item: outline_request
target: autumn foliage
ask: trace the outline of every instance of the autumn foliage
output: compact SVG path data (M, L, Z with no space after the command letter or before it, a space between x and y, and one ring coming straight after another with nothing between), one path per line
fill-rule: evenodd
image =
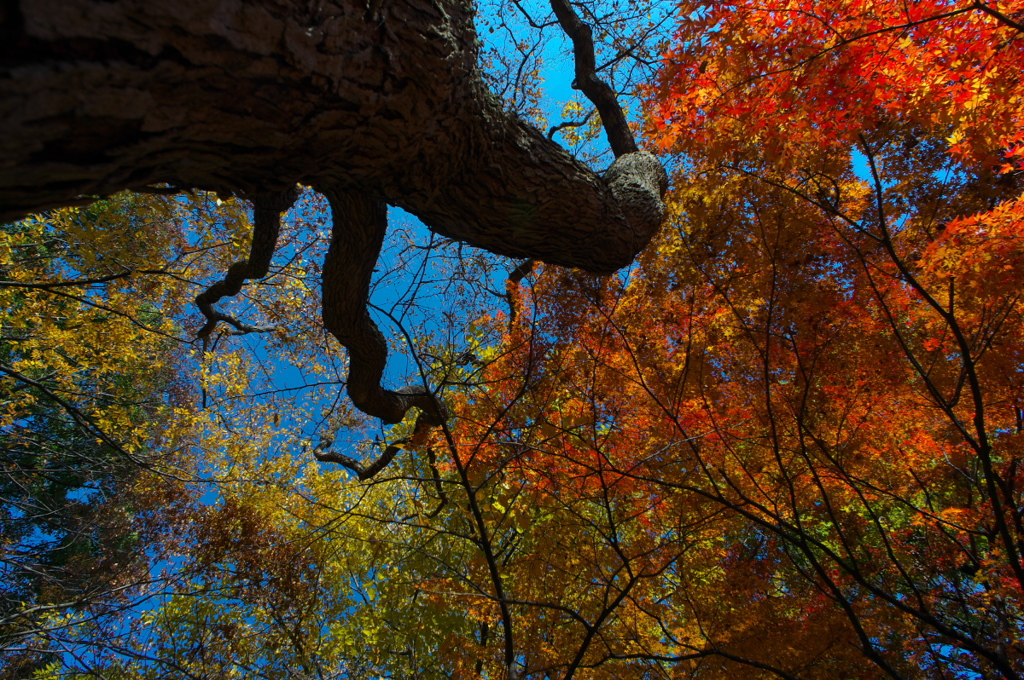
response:
M444 255L445 322L407 331L412 366L445 403L452 418L429 432L408 421L375 433L335 398L334 348L299 313L316 295L305 282L323 245L316 223L297 226L267 290L251 291L248 308L283 327L266 342L304 376L308 399L278 392L261 360L228 334L178 367L201 387L191 409L165 396L143 428L125 412L80 397L73 402L141 454L172 439L200 461L189 484L133 476L120 484L154 506L190 488L193 498L146 510L176 529L174 580L157 603L134 610L118 639L80 663L109 677L353 677L432 678L1017 678L1024 674L1024 304L1024 83L1024 6L1019 2L683 2L657 80L646 88L647 138L675 167L668 223L633 268L602 280L557 268ZM78 355L48 353L43 339L90 327L96 307L29 291L23 284L70 271L33 272L7 264L4 327L35 325L33 339L3 338L9 386L21 375L70 393L87 377L64 366ZM226 242L237 251L236 207L225 207L219 227L193 241L168 226L162 263L135 264L195 281L233 259L201 254ZM341 428L357 432L361 457L400 452L374 479L364 483L308 455ZM110 382L117 367L156 380L133 363L147 356L161 370L168 346L139 339L138 325L121 323L90 379ZM23 436L28 409L45 394L24 379L3 405L4 442ZM34 306L59 304L78 326L46 326ZM404 331L410 302L400 301L380 314ZM169 283L145 290L172 306L186 297ZM85 626L60 641L76 651L91 643ZM105 294L136 319L143 311L118 298L127 282ZM96 263L75 263L76 276L95 275ZM409 290L429 289L418 272ZM198 270L185 276L175 257ZM95 338L77 347L97 352Z
M652 109L658 132L653 140L666 149L686 148L719 158L758 149L757 153L773 161L813 149L840 150L862 132L887 123L900 123L921 136L937 136L947 141L949 154L961 161L997 165L1006 173L1019 166L1024 149L1021 127L1020 36L1020 3L886 2L840 2L816 1L767 3L680 2L681 19L674 46L666 53L661 85L653 92Z
M511 664L529 677L1017 677L1021 672L1022 513L1020 504L1022 309L1021 90L1022 36L1019 5L683 3L675 44L649 100L652 141L678 157L670 223L627 278L596 281L543 269L520 294L515 319L482 372L483 394L467 395L445 443L461 477L464 497L479 498L477 569L459 573L491 604L480 621L505 624L505 650L494 643L494 674ZM464 659L483 656L479 637L463 639Z

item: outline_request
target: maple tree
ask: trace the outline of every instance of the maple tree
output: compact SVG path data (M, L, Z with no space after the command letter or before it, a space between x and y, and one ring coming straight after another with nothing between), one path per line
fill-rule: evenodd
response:
M453 396L454 421L424 444L411 472L428 500L413 521L448 538L421 586L445 609L463 608L478 629L450 631L440 650L455 677L522 675L530 677L1018 677L1021 671L1019 440L1021 435L1021 216L1018 107L1020 44L1012 6L899 17L902 8L871 7L880 19L816 3L811 7L688 6L660 88L652 91L653 137L682 155L670 223L627 280L593 280L552 269L510 277L514 315L479 320L479 346L463 381L482 388ZM931 77L989 93L968 106L921 95L920 46L960 56L963 74ZM865 96L862 74L869 69L906 78L875 98ZM957 40L980 33L984 39L958 50ZM806 69L785 60L803 53ZM766 81L785 70L785 86Z
M669 53L660 87L652 90L653 138L683 157L671 200L673 218L627 282L579 280L545 269L534 287L535 326L510 333L500 344L511 354L490 366L489 389L466 405L447 445L468 497L489 492L490 479L528 501L511 513L502 496L491 529L516 544L531 575L516 580L518 559L489 558L484 520L475 538L493 577L477 574L480 596L505 625L505 663L539 676L643 677L653 672L701 677L1018 677L1021 672L1019 437L1021 432L1021 253L1020 36L1017 7L805 3L771 5L684 4L676 51ZM507 527L524 510L532 518L525 530ZM517 656L508 652L516 630L523 646ZM947 88L953 95L931 97L927 89ZM470 639L462 654L481 654ZM535 526L542 544L527 542Z
M682 3L659 78L647 91L648 138L674 160L669 222L631 270L606 279L545 265L464 256L455 244L409 241L381 260L385 287L417 252L440 263L436 274L419 273L400 299L379 312L406 341L410 365L441 399L449 418L436 425L413 416L380 428L337 401L336 345L301 310L321 304L314 274L327 246L321 198L306 194L289 220L265 285L248 288L239 314L255 326L222 325L192 358L202 409L179 415L201 460L196 489L216 489L213 502L179 502L157 512L174 531L175 577L152 606L136 609L102 640L88 624L77 627L78 670L123 678L181 676L485 678L1017 678L1024 672L1022 458L1024 355L1021 79L1020 3ZM211 232L144 267L175 273L175 256L191 256L190 296L208 290L247 249L249 228L240 206L196 198ZM307 374L300 399L280 390L258 358L265 345ZM428 324L404 315L430 289L442 300ZM147 481L139 491L158 498L160 485ZM200 329L194 309L177 317Z

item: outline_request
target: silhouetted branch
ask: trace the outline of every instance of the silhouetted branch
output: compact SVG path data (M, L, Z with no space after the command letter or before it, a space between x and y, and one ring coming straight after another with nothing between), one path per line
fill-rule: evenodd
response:
M254 227L249 257L244 261L238 261L230 266L224 278L196 297L195 302L208 321L197 334L197 338L206 340L220 321L230 324L240 333L265 332L273 330L273 326L255 326L244 323L232 316L219 311L213 305L222 298L237 295L241 290L246 280L262 278L267 275L279 235L281 213L289 209L298 197L298 187L294 186L288 190L254 195L251 199L254 209Z
M592 109L583 119L576 121L566 121L554 126L549 129L548 136L549 139L553 139L554 135L561 130L569 128L579 127L587 124L592 117L596 109Z
M575 79L574 86L582 91L598 110L612 150L616 157L639 151L623 112L611 87L597 76L595 52L591 28L579 18L567 0L551 0L551 5L562 28L572 41L575 61Z

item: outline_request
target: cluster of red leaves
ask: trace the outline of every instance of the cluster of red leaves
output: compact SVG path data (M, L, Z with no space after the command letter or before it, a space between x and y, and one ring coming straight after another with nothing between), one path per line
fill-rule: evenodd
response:
M1024 153L1024 2L793 0L774 3L682 0L675 44L667 51L659 85L648 92L652 143L681 157L667 225L628 277L599 280L548 267L508 287L513 315L479 320L493 340L473 379L483 388L454 397L452 425L430 443L449 493L428 520L432 527L471 538L473 556L433 576L437 602L469 608L484 634L450 636L445 651L461 669L454 677L501 676L512 657L528 677L894 677L901 678L1020 677L1024 672L1022 443L1024 395L1024 202L1020 198Z
M1024 90L1018 74L1024 59L1024 3L1018 0L985 3L954 0L930 0L908 3L885 0L791 0L769 3L690 0L680 3L681 20L674 47L666 54L660 87L650 92L658 144L664 149L683 148L722 157L754 150L771 159L806 154L807 150L846 144L859 132L897 117L914 123L926 134L940 133L950 139L952 153L961 159L997 165L1004 171L1024 167Z

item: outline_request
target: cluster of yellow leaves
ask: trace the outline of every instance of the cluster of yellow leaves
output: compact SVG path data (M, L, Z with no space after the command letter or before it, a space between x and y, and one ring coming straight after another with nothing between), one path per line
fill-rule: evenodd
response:
M106 229L99 253L76 248L78 239L96 226L76 209L65 209L43 218L31 218L4 230L0 244L0 266L5 280L0 288L0 326L11 349L8 369L32 380L46 383L47 389L73 403L86 396L90 402L83 413L100 431L115 432L127 452L139 452L150 435L148 425L121 404L133 392L139 402L149 401L152 408L162 408L146 391L146 375L168 375L173 369L167 351L181 329L161 309L176 292L166 281L149 282L140 289L130 273L104 287L100 296L88 285L60 285L62 279L100 278L150 266L145 250L116 230ZM43 395L26 388L8 373L11 398L4 400L0 427L9 428ZM75 261L60 260L65 248L83 254ZM160 230L152 228L153 239L146 241L159 251ZM131 376L139 383L124 393Z
M327 245L322 224L295 219L285 224L279 246L281 263L257 288L248 290L232 311L248 321L279 326L273 334L251 341L222 328L205 352L193 340L202 320L192 300L248 252L251 227L245 203L198 195L170 198L119 195L85 208L58 210L2 227L0 235L0 431L5 443L4 478L30 494L48 474L58 498L70 493L78 518L99 512L95 530L125 548L100 547L100 563L86 565L110 590L96 590L89 598L115 598L121 618L91 617L85 608L51 629L38 616L20 618L20 631L37 627L37 647L53 644L78 649L79 668L108 666L115 676L133 677L166 668L109 656L103 648L140 649L161 636L155 622L174 621L183 611L212 612L222 605L225 619L237 618L226 602L201 602L189 593L202 560L203 533L219 520L217 508L231 506L231 483L270 536L280 536L293 516L261 507L275 500L236 489L298 478L300 465L290 454L309 450L311 411L326 409L332 425L359 425L338 402L340 358L308 310L320 304L316 266ZM44 538L52 520L42 516L39 532L4 530L5 549L32 559L33 541ZM277 351L275 359L299 386L278 380L266 367L267 347ZM238 542L235 556L258 557L278 565L281 555L268 548L257 554ZM50 587L37 603L63 608L61 591ZM170 609L163 619L151 597L162 587ZM201 638L193 636L171 646L180 650ZM45 509L48 499L28 498L29 505ZM171 639L193 624L177 621ZM26 663L30 655L14 656L12 663ZM307 202L303 212L323 215ZM258 652L258 639L250 636L247 643ZM142 599L134 609L127 606L135 595ZM40 579L27 576L26 588Z

